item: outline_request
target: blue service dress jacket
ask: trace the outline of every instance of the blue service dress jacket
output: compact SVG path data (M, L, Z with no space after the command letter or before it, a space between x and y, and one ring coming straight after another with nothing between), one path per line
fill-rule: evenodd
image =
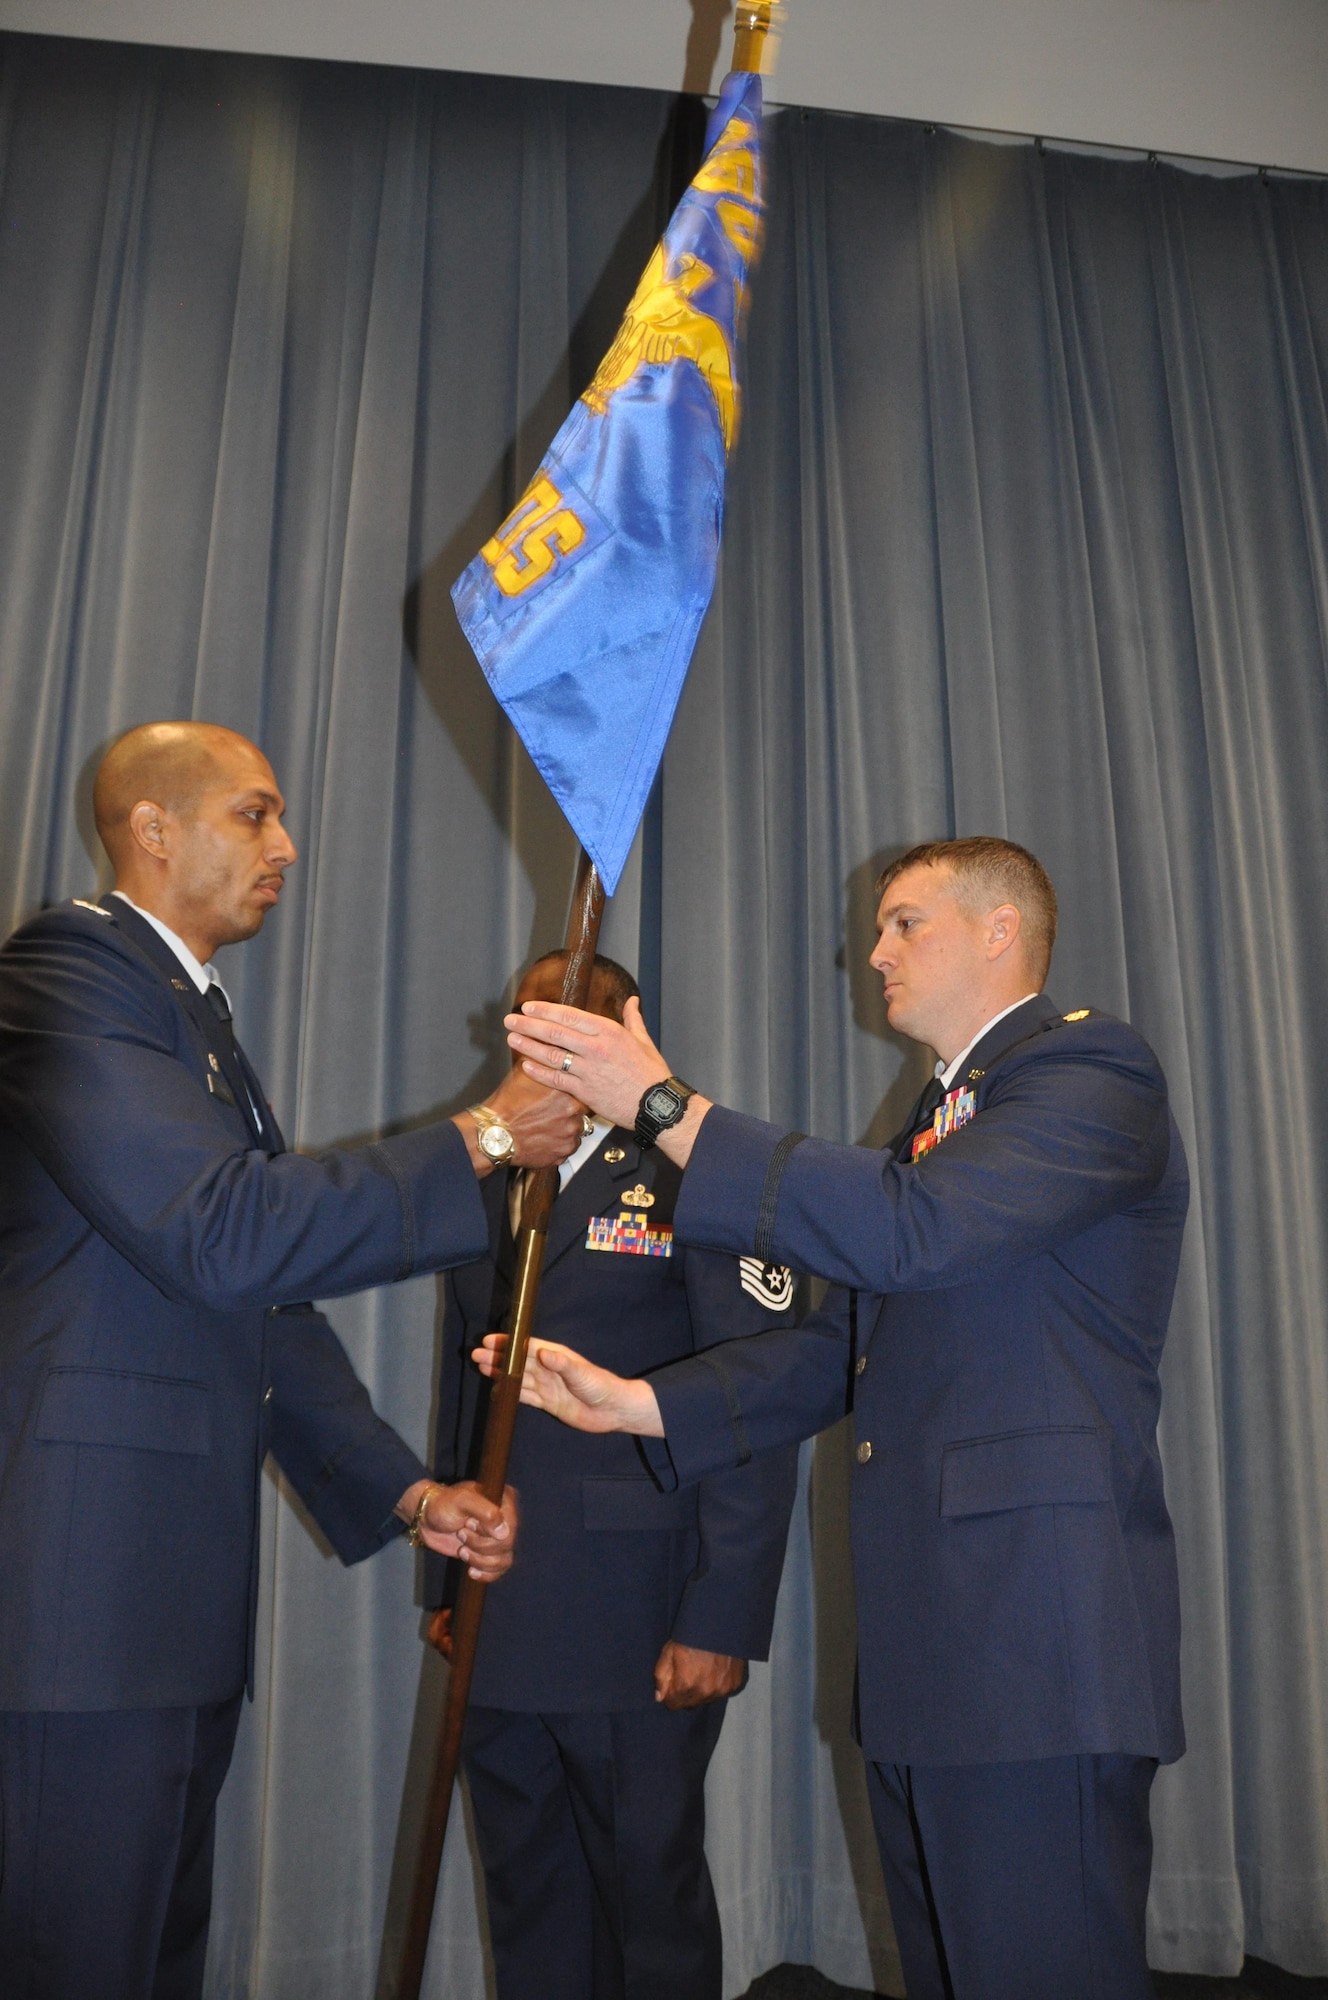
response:
M231 1698L251 1674L260 1470L270 1449L344 1562L366 1557L401 1527L391 1510L424 1466L374 1411L331 1327L304 1301L382 1283L481 1254L489 1232L461 1134L447 1121L367 1148L307 1159L287 1152L256 1075L165 943L129 905L110 897L100 905L61 905L24 924L0 951L0 1710L85 1710L202 1705Z
M1156 1437L1161 1360L1189 1195L1184 1153L1156 1056L1127 1023L1083 1009L1065 1018L1041 995L999 1022L972 1051L955 1086L973 1091L973 1116L919 1159L806 1140L787 1151L779 1128L717 1108L704 1120L674 1215L679 1239L714 1249L753 1251L765 1196L772 1256L833 1281L823 1308L796 1330L714 1350L654 1377L668 1442L649 1441L646 1454L665 1484L684 1484L852 1414L856 1449L850 1512L858 1623L859 1729L865 1755L881 1763L962 1764L1112 1752L1169 1760L1181 1755L1178 1576Z
M767 1657L797 1473L795 1446L778 1447L739 1469L719 1470L683 1491L661 1492L631 1437L582 1435L534 1409L520 1410L509 1473L521 1507L521 1541L516 1561L499 1591L487 1594L472 1688L472 1702L494 1708L548 1713L613 1712L654 1706L653 1667L666 1640L747 1659ZM793 1285L787 1271L675 1244L670 1234L681 1175L662 1154L641 1150L630 1133L614 1129L571 1179L554 1205L535 1321L536 1336L567 1344L622 1373L635 1374L719 1343L791 1323ZM477 1466L488 1390L468 1356L485 1332L502 1325L510 1303L514 1258L505 1176L494 1175L483 1187L490 1236L487 1256L447 1274L435 1471L442 1480L470 1476ZM430 1558L429 1595L442 1601L445 1564Z

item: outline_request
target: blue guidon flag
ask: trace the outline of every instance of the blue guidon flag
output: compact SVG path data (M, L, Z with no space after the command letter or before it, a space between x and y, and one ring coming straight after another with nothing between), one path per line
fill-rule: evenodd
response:
M739 412L737 349L762 228L760 75L736 71L727 78L707 129L705 160L679 204L635 292L615 341L515 509L466 569L451 591L459 620L499 701L596 866L608 894L615 890L654 779L714 581L722 520L726 461L736 435Z

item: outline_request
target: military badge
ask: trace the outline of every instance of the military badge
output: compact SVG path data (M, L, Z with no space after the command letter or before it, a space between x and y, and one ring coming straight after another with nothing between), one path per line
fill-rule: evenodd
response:
M784 1311L791 1305L793 1300L794 1281L792 1272L787 1266L765 1263L755 1257L742 1257L739 1261L740 1281L742 1289L758 1302L773 1311Z
M607 1164L614 1165L621 1163L626 1157L624 1148L614 1146L605 1150L603 1157Z
M932 1126L924 1129L914 1137L909 1159L916 1161L923 1157L939 1143L974 1117L976 1104L975 1092L969 1089L961 1088L948 1092L935 1112Z
M74 906L88 911L108 920L113 920L112 913L94 902L80 898L72 899Z
M1074 1023L1088 1018L1091 1010L1087 1008L1081 1008L1065 1014L1062 1018L1066 1023Z
M601 1216L591 1218L585 1242L586 1250L623 1254L668 1258L672 1256L673 1233L671 1225L649 1226L643 1215L624 1209L617 1217Z
M624 1207L643 1210L655 1206L655 1195L646 1189L643 1184L639 1184L621 1196Z

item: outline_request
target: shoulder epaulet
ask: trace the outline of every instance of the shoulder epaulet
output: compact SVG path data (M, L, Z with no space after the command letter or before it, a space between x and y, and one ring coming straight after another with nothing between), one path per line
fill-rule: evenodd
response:
M1089 1018L1092 1012L1090 1008L1080 1008L1069 1012L1059 1017L1053 1016L1042 1023L1043 1032L1050 1032L1066 1024L1074 1024Z
M72 898L73 906L90 912L114 923L113 913L98 904L82 898Z

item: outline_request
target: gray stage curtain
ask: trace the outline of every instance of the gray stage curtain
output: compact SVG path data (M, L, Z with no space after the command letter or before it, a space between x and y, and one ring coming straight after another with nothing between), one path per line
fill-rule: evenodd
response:
M1328 969L1318 902L1327 861L1328 198L1322 183L1233 178L974 141L903 125L788 112L773 118L774 196L722 573L643 837L606 929L606 947L640 968L672 1060L717 1096L836 1138L879 1140L919 1080L920 1062L888 1033L864 965L879 858L923 836L1005 831L1043 856L1063 896L1052 992L1129 1015L1161 1051L1191 1154L1195 1196L1166 1368L1164 1453L1183 1566L1188 1757L1158 1781L1152 1955L1161 1967L1229 1972L1249 1949L1303 1973L1328 1971L1328 1279L1324 1259L1328 1044L1314 1026ZM0 867L10 916L95 884L89 773L111 733L156 714L202 714L252 733L273 755L303 858L270 933L226 964L242 1029L290 1133L309 1147L467 1101L498 1073L501 1005L522 957L561 934L573 847L458 638L445 590L505 510L609 336L697 136L694 111L649 94L7 39L0 43ZM437 1706L405 1547L344 1574L274 1484L265 1516L263 1672L222 1812L212 1994L356 2000L375 1989L383 1913L400 1907L402 1778ZM731 1994L783 1957L897 1992L897 1969L846 1722L852 1646L841 1438L809 1449L771 1665L731 1709L709 1798ZM420 1445L428 1432L439 1289L421 1281L333 1311L382 1408ZM428 1991L462 2000L486 1990L474 1862L460 1815L450 1840Z

